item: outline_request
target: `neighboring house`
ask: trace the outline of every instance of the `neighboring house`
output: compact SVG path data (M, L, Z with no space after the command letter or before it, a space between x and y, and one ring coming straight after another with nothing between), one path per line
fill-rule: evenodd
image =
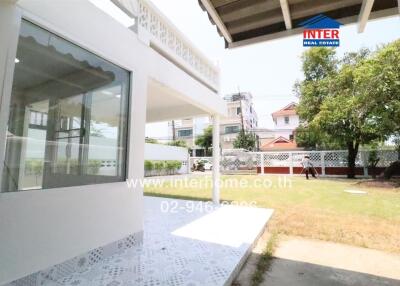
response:
M227 95L223 98L226 102L228 107L228 115L226 118L222 118L220 123L221 145L221 149L233 149L233 143L242 127L242 121L244 130L252 132L251 131L257 129L258 123L258 117L256 111L255 111L251 93L247 92L241 92L243 93L238 93ZM175 128L175 136L176 140L183 140L187 143L188 147L194 150L194 155L201 156L204 152L200 147L195 145L195 140L198 135L201 135L204 128L210 125L210 120L203 119L203 120L189 118L182 120L169 123L171 135Z
M296 108L297 104L293 102L283 108L271 114L274 122L275 138L283 137L290 140L294 140L294 132L299 125L299 117L296 112Z
M264 133L263 135L259 136L260 140L260 150L263 151L298 150L302 148L298 148L294 137L296 128L299 126L299 117L296 112L296 103L292 102L278 111L272 113L272 117L274 122L274 128L271 133Z
M175 140L184 141L187 147L192 150L192 156L204 156L204 149L200 147L195 144L196 139L198 136L203 134L205 128L212 125L211 118L207 117L201 117L197 118L187 118L180 120L176 120L168 122L170 136L168 137L173 138L173 133L175 130Z
M287 139L283 137L279 137L277 138L265 141L261 147L260 146L260 151L289 151L302 150L302 148L297 147L297 145L295 141Z
M219 69L183 36L179 30L147 0L124 0L103 1L113 5L132 4L120 12L130 19L124 24L109 14L109 10L96 6L97 1L73 0L0 1L0 231L0 285L39 285L45 275L54 279L67 272L107 257L142 240L144 208L143 197L143 185L126 183L144 179L145 123L163 122L175 119L208 115L213 117L214 130L219 130L219 116L226 116L226 104L219 96ZM218 166L213 171L214 202L218 202ZM219 137L215 135L213 145L219 145ZM219 160L219 153L215 151L214 160Z
M222 149L233 149L233 144L239 132L242 128L246 131L250 131L258 126L258 117L254 107L252 94L249 92L241 92L224 96L224 100L227 102L228 110L228 117L221 119L221 145Z
M269 142L274 139L275 139L275 131L274 129L258 128L254 128L250 131L253 133L257 136L257 150L259 150L264 144Z

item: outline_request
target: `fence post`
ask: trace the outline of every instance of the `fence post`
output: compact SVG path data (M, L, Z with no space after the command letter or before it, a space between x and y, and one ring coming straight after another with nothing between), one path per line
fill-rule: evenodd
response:
M289 152L289 157L290 171L290 175L293 175L293 153L291 152Z
M325 176L325 153L326 152L322 151L320 157L321 155L321 175L324 176Z
M259 154L260 156L260 160L261 174L265 174L264 165L264 155L261 151Z

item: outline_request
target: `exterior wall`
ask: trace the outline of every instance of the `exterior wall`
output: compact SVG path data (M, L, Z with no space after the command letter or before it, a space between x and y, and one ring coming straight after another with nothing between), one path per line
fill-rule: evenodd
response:
M178 173L185 174L189 172L188 159L189 161L189 153L187 148L163 145L159 144L151 144L145 143L145 160L156 160L154 161L161 160L159 161L168 160L173 160L182 161L182 166Z
M287 116L277 116L274 120L275 124L274 125L275 130L276 128L275 134L275 138L277 138L281 136L287 139L290 139L290 135L292 135L294 130L299 126L299 116L297 115L289 115L289 124L285 124L285 117Z
M124 181L119 183L10 193L0 193L0 227L2 234L0 238L0 284L6 283L74 257L87 251L142 231L142 188L129 189ZM148 73L146 69L148 53L146 47L138 41L136 35L96 8L90 2L77 0L52 2L46 1L20 1L16 4L11 1L1 3L0 11L6 13L8 17L0 17L1 27L15 27L20 23L19 13L26 19L69 40L90 51L132 72L132 86L130 98L131 113L130 120L130 133L136 135L129 138L128 178L143 178L144 144L144 132L145 124L147 83ZM2 87L2 101L1 118L7 118L9 96L12 77L5 83L9 86ZM8 32L0 29L0 39L3 44ZM1 144L4 144L5 135L3 127L0 131ZM7 54L14 61L16 45L12 44L14 51ZM11 29L14 33L11 38L18 38L18 29ZM11 70L6 70L7 77L13 74ZM140 58L134 55L134 50L141 54ZM103 39L113 39L112 43ZM115 46L115 42L125 43Z
M127 179L142 179L144 175L145 134L146 112L149 120L158 121L169 117L172 111L162 109L149 112L147 106L150 82L157 82L166 87L173 87L180 99L190 107L195 106L198 112L224 113L225 107L223 101L218 99L216 93L172 63L155 50L151 49L149 36L143 31L136 34L121 24L86 0L62 0L58 1L38 0L0 1L0 92L0 172L3 165L6 129L14 66L21 16L25 19L131 72L130 109L127 163ZM95 248L106 245L143 230L143 190L138 183L135 188L129 189L125 181L117 183L10 193L0 193L0 285L63 262Z

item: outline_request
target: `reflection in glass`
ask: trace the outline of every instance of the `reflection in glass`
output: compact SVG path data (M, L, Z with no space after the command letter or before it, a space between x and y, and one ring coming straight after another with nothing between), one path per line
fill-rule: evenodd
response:
M1 191L5 192L22 190L51 188L121 181L125 180L125 167L129 81L128 72L75 45L24 20L21 27L17 55L20 62L16 62L10 108L7 137L7 143Z

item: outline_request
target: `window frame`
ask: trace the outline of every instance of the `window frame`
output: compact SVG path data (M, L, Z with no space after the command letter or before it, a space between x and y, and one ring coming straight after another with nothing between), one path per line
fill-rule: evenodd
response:
M189 128L185 129L183 129L177 130L177 137L182 138L188 138L193 136L193 129ZM188 135L180 135L180 131L181 132L184 131L190 131L190 134Z
M236 134L240 132L240 126L236 125L227 125L229 126L225 126L224 129L225 134ZM233 131L229 132L226 130L229 128L233 128L237 129L237 131Z
M284 120L285 125L289 125L290 123L290 117L288 116L286 116L285 115Z
M126 125L124 131L126 135L124 140L125 148L124 169L120 176L112 177L119 180L113 180L73 186L61 186L50 188L32 189L41 191L50 190L62 190L70 188L82 187L94 185L100 185L114 183L124 183L129 177L131 161L130 156L132 151L130 145L132 130L132 104L134 76L134 70L126 66L121 62L106 55L99 50L85 43L86 41L76 39L79 37L74 37L60 28L18 7L14 20L17 24L16 29L13 29L11 33L15 42L8 40L6 46L9 50L5 72L2 79L4 84L3 88L3 92L0 96L4 105L0 110L0 118L6 118L5 128L0 128L0 138L4 137L0 144L0 186L2 186L2 180L3 166L6 159L5 153L7 143L8 121L10 110L10 104L12 96L12 90L14 79L15 68L16 64L14 60L17 53L20 33L21 31L22 22L26 21L86 51L103 60L124 70L128 73L129 84L127 86L126 111ZM32 190L2 191L0 189L0 194L30 191Z

